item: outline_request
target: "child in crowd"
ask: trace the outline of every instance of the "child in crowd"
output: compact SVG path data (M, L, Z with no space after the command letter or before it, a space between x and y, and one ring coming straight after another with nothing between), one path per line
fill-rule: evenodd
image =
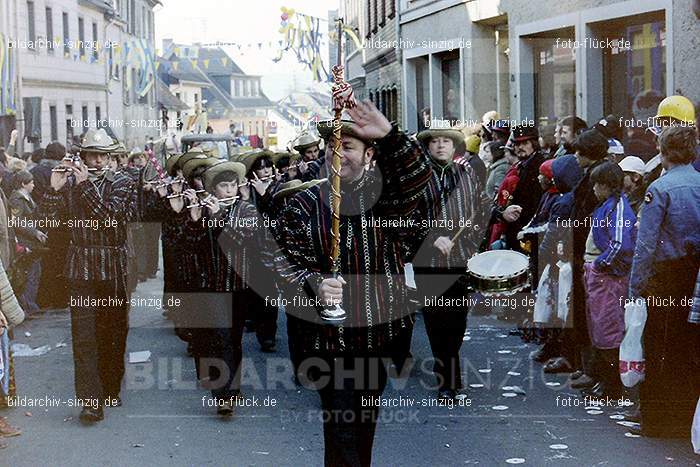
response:
M624 336L624 300L627 296L629 277L636 238L636 216L623 192L624 174L621 168L615 163L605 162L591 172L591 181L594 185L594 193L600 203L592 214L592 225L586 243L584 258L584 279L587 303L586 308L590 337L595 353L596 368L594 377L599 381L589 389L583 389L584 395L599 397L606 395L612 397L619 397L621 387L618 369L619 347Z
M13 176L13 183L14 189L9 199L9 203L11 215L14 219L15 230L17 237L19 255L14 266L19 268L26 279L23 286L15 291L18 295L21 306L29 316L38 312L37 298L39 282L41 275L41 262L39 252L44 246L47 240L46 234L25 221L32 218L37 205L31 196L34 188L34 181L32 173L23 169Z

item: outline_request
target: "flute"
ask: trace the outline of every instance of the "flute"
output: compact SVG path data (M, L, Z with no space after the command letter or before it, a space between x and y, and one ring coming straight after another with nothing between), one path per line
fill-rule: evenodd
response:
M182 193L177 193L171 194L166 196L167 199L172 199L184 196L184 192L180 192ZM195 190L195 194L200 195L206 192L206 190L202 189L200 190Z
M173 184L185 182L184 181L183 179L175 179L166 182L158 180L153 180L144 182L144 184L155 185L158 187L167 186L169 186Z
M72 172L76 169L72 167L57 167L52 169L52 172L63 173L68 172ZM106 169L88 168L86 169L90 172L96 172L103 171Z
M252 184L252 182L257 181L264 181L275 178L278 174L276 173L269 176L264 177L256 179L252 179L242 183L238 184L238 187L240 187Z
M223 205L227 205L231 204L236 200L240 198L240 196L235 196L231 197L218 199L219 203ZM201 200L200 202L186 207L187 209L191 209L199 207L204 207L205 205Z

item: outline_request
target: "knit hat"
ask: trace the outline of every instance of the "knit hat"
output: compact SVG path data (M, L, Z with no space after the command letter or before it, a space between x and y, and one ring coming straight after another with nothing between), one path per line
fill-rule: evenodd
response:
M479 152L481 140L478 136L474 135L470 135L472 136L467 137L465 141L465 146L467 151L475 154Z
M542 163L539 168L539 172L547 178L549 179L553 179L554 178L552 166L553 166L554 159L549 159Z

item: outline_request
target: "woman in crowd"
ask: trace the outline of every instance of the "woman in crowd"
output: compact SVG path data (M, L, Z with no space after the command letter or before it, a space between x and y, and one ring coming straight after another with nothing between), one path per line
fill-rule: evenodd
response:
M488 199L493 199L509 168L512 164L508 160L500 142L489 142L484 147L484 162L488 165L487 174L487 180L485 186L485 193Z

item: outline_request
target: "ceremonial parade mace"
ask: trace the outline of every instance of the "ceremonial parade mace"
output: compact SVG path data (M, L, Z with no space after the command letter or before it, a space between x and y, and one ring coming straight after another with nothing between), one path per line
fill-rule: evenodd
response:
M332 97L334 116L332 123L333 137L333 147L331 171L331 232L332 242L330 258L331 262L331 272L334 279L339 276L340 230L340 205L341 201L340 182L341 161L340 157L342 117L342 110L352 108L356 105L351 85L344 81L344 68L342 64L342 52L343 20L338 18L338 38L337 63L331 70L333 78ZM346 313L338 303L334 306L325 308L320 314L322 319L329 322L340 322L346 318Z

